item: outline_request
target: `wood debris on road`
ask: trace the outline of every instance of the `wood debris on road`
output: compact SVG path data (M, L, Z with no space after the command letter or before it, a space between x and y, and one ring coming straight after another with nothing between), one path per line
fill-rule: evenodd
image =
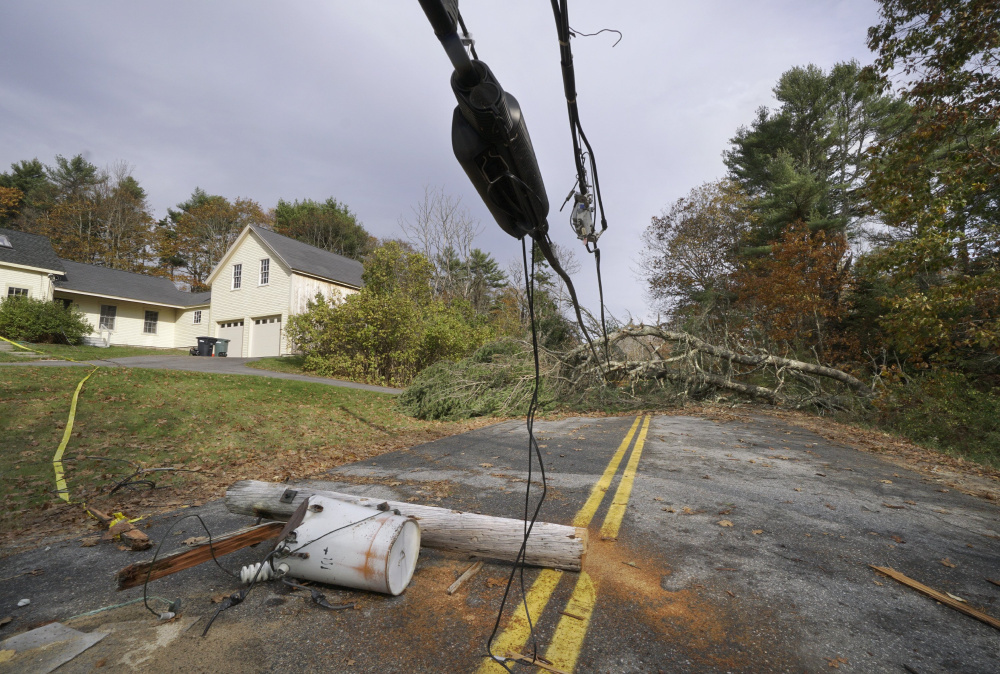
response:
M900 583L905 585L949 607L979 620L995 628L1000 630L1000 620L969 606L965 603L953 599L946 594L922 584L891 568L868 565L873 569Z

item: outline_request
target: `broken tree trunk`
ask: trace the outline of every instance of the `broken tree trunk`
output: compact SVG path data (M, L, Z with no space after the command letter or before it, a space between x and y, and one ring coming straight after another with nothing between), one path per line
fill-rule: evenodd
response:
M755 367L765 365L788 369L833 379L849 386L858 393L871 396L871 388L855 377L841 370L808 362L766 354L751 354L739 353L730 349L714 345L686 332L666 330L657 326L626 326L608 336L608 342L613 343L627 337L655 337L666 341L685 345L690 349L732 362ZM588 357L589 353L581 346L566 355L570 362Z
M141 562L129 565L116 573L118 591L142 585L147 579L151 581L203 563L212 559L213 551L216 558L278 536L284 526L279 522L270 522L213 538L211 544L206 542L189 549L183 549L164 556L153 562Z
M227 491L225 499L227 508L234 513L282 521L287 520L303 500L313 494L373 508L384 502L402 514L416 519L421 527L421 546L474 555L481 557L509 561L515 561L522 543L524 527L523 520L486 516L437 507L358 496L335 492L249 480L233 483ZM524 562L529 565L574 571L581 571L586 551L587 529L542 522L535 522L525 553ZM298 490L293 499L280 500L288 489Z

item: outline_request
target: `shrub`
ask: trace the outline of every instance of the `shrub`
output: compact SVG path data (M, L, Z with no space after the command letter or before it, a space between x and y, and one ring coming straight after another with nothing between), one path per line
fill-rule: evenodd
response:
M19 296L5 298L0 304L0 336L13 340L37 343L60 343L79 344L84 336L93 332L93 327L76 306L65 308L61 302L42 300Z
M424 420L455 420L481 416L512 416L525 414L532 396L534 384L534 366L530 347L521 343L509 341L499 341L484 345L468 357L457 362L441 361L422 371L398 399L399 406L407 414ZM548 393L543 381L539 394L541 409L550 408L554 402L552 395Z
M1000 468L1000 398L995 391L977 384L973 379L963 374L941 370L934 370L908 380L891 384L876 404L878 425L915 441Z

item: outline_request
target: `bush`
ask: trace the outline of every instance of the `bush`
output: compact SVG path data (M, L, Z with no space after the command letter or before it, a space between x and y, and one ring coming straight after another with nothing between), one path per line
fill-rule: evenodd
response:
M430 296L430 265L422 255L405 251L397 244L391 242L376 249L367 261L364 273L365 287L341 301L326 299L319 295L309 303L307 312L289 318L285 333L304 355L303 369L324 375L389 386L405 386L424 368L441 360L463 357L487 340L492 332L474 313L467 303L456 301L449 305Z
M38 343L58 343L79 344L85 336L93 332L93 327L76 307L65 308L61 302L35 299L19 296L4 298L0 305L0 335L11 340Z
M423 420L455 420L481 416L516 416L526 414L534 388L534 365L530 347L510 340L485 344L470 356L457 362L441 361L422 371L398 399L399 406L407 414ZM543 410L552 407L554 400L542 381L539 396L540 406Z
M934 370L904 382L892 383L876 404L878 425L920 443L1000 468L1000 398L995 391L981 385L967 375L943 370Z

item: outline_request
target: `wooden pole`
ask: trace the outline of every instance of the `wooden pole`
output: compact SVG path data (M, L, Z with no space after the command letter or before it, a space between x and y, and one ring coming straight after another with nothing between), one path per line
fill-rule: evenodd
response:
M177 550L152 562L141 562L129 565L116 573L118 591L142 585L147 579L151 581L200 564L213 558L213 549L216 558L278 536L284 525L279 522L270 522L260 525L243 529L213 538L211 545L206 542L188 549Z
M302 501L314 494L372 508L387 502L389 507L417 520L421 528L421 546L506 561L514 561L522 544L524 525L522 520L486 516L437 507L358 496L300 486L246 480L235 483L227 490L225 501L227 508L234 513L280 521L286 521ZM581 571L585 557L588 538L586 529L536 521L525 552L525 564L572 571ZM294 497L281 500L286 491L295 491Z

